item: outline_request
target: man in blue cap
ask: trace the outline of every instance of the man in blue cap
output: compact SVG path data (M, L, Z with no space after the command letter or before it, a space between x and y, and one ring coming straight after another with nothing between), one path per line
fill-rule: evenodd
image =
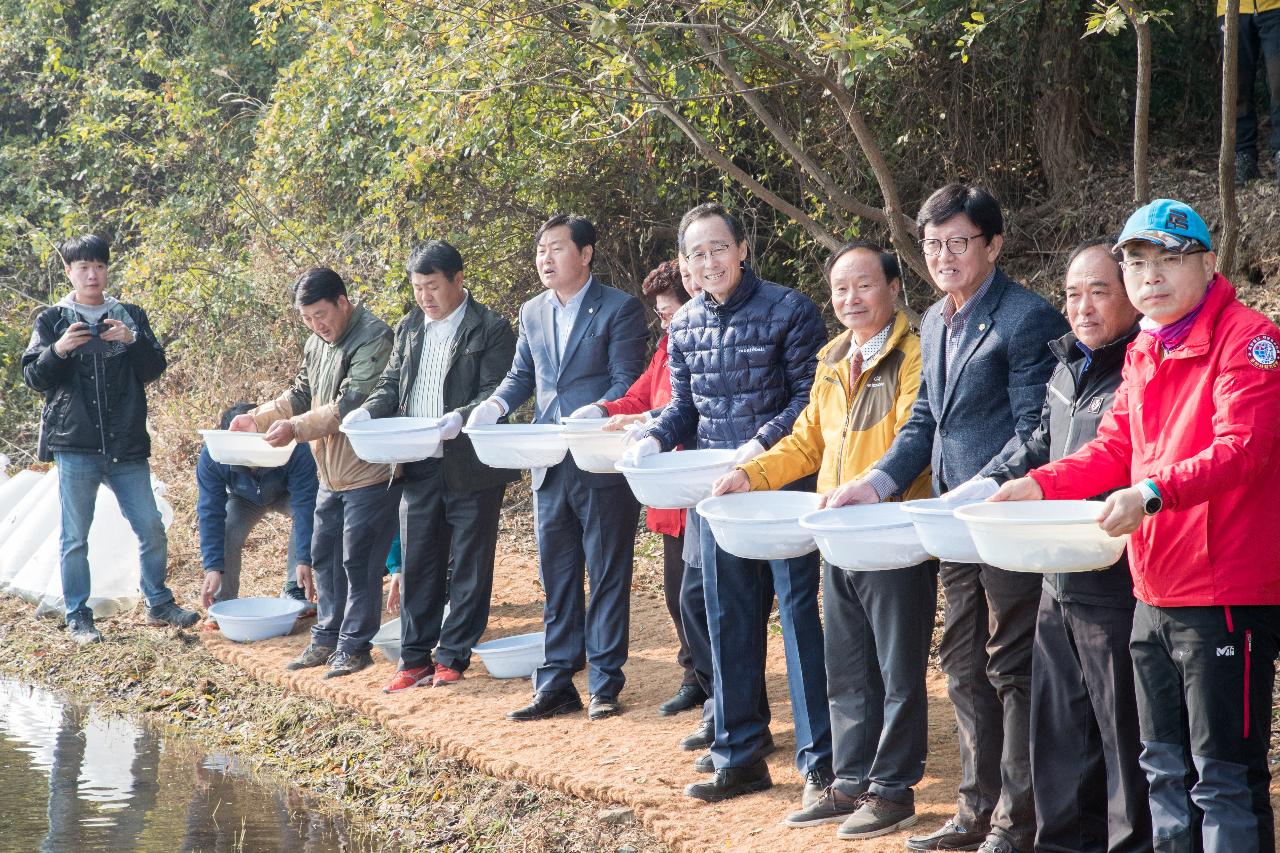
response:
M1198 213L1181 202L1161 198L1132 215L1118 240L1128 297L1146 317L1122 368L1122 382L1092 441L1069 455L1006 483L992 500L1077 499L1112 491L1101 510L1100 525L1112 536L1130 535L1128 552L1137 600L1130 645L1136 683L1143 766L1149 781L1154 846L1157 851L1275 851L1268 759L1275 663L1280 642L1280 551L1275 542L1274 496L1280 488L1280 331L1269 319L1239 302L1232 284L1216 272L1209 231Z

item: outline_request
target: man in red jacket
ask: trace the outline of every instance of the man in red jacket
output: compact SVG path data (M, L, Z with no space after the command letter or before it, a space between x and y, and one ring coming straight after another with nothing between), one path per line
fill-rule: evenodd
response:
M1131 641L1139 708L1143 767L1149 779L1155 849L1216 852L1275 851L1267 758L1277 644L1280 639L1280 557L1272 502L1280 486L1280 330L1265 317L1238 302L1232 284L1216 273L1209 231L1196 211L1179 202L1160 198L1131 215L1118 241L1128 296L1144 316L1143 331L1129 349L1115 401L1093 441L1072 454L1004 485L992 500L1077 499L1118 488L1103 506L1099 524L1111 535L1131 534L1129 554L1137 603Z

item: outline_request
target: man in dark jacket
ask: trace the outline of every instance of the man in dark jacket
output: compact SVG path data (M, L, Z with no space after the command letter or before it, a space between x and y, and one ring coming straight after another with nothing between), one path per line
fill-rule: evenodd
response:
M628 453L630 460L672 449L696 430L698 448L735 448L739 465L746 463L788 435L797 417L808 403L820 349L827 337L817 306L800 292L758 278L747 264L749 250L741 223L718 204L703 204L685 213L679 228L680 250L704 291L677 314L668 331L672 400ZM764 757L773 749L764 681L767 623L775 591L780 611L795 726L797 766L806 777L805 806L832 782L832 751L821 624L817 600L821 565L816 552L789 560L745 560L721 550L696 512L690 509L687 524L702 546L702 589L712 651L714 737L709 758L694 762L697 769L716 772L711 781L688 786L685 793L700 800L717 801L769 788L772 783ZM813 491L814 477L799 479L788 488Z
M492 468L481 463L461 428L470 411L492 393L508 370L515 350L515 335L508 321L476 300L464 287L463 258L454 246L434 239L417 248L406 263L417 305L397 326L392 356L367 401L344 418L346 424L390 416L440 418L444 442L434 457L403 465L403 494L399 509L403 567L401 573L401 655L398 672L384 690L389 693L417 686L444 686L458 681L469 664L472 649L485 630L489 612L499 515L506 485L519 477L515 470Z
M922 382L911 416L888 451L865 478L840 486L829 496L828 506L875 502L902 491L930 464L935 493L943 494L979 473L987 473L1031 435L1039 422L1047 380L1056 362L1046 344L1070 330L1064 318L1047 301L1006 277L995 265L1003 244L1003 216L997 201L985 190L952 183L933 193L916 216L921 245L935 285L947 295L928 309L921 320ZM1030 853L1036 821L1030 783L1029 730L1032 649L1041 578L981 564L942 561L939 575L946 602L946 620L938 654L956 712L963 771L955 818L931 834L908 839L911 850L979 849L985 853Z
M21 360L25 383L45 396L38 451L41 461L57 461L61 509L60 567L67 622L72 640L82 645L100 640L88 602L91 590L88 542L99 486L110 487L140 543L141 586L148 605L148 623L190 627L199 616L178 606L167 586L167 535L152 491L145 385L159 377L166 367L164 351L151 329L144 309L107 296L110 244L91 234L65 243L58 249L74 291L38 315L31 340Z
M1135 604L1128 560L1123 558L1106 571L1045 575L1032 656L1031 731L1032 782L1037 818L1035 850L1050 853L1087 850L1133 853L1151 850L1151 823L1146 780L1139 763L1140 743L1138 713L1129 644ZM1093 439L1104 413L1111 409L1128 346L1138 334L1138 313L1126 294L1121 268L1111 253L1113 240L1103 237L1084 243L1071 254L1066 274L1065 306L1073 331L1049 345L1059 362L1050 380L1040 424L1028 441L976 488L994 494L997 485L1026 475L1030 470L1070 454ZM967 484L951 494L966 492Z
M197 465L198 502L197 509L202 559L206 574L201 603L206 609L216 602L238 598L244 545L250 533L270 511L291 518L291 530L288 548L284 595L304 603L303 617L313 616L316 612L296 578L299 565L310 569L314 511L318 486L316 466L308 444L296 444L289 459L283 466L264 468L225 464L214 461L207 448L202 448ZM236 416L247 413L255 407L249 403L239 403L227 409L222 415L220 428L226 430Z

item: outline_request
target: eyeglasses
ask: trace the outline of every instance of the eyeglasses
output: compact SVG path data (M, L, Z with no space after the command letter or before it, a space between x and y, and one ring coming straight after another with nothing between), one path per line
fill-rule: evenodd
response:
M719 261L725 258L731 248L730 244L714 244L709 252L701 251L686 254L685 257L690 266L702 266L712 259Z
M664 309L656 307L652 309L655 315L662 319L671 319L679 309Z
M1171 271L1183 267L1185 258L1191 255L1203 254L1203 251L1193 251L1184 253L1160 255L1153 260L1139 259L1119 261L1120 266L1128 273L1138 276L1144 275L1153 270L1163 272Z
M945 242L947 250L953 255L963 255L967 250L970 240L985 236L982 233L965 237L961 236L951 237L944 240L935 238L928 238L919 241L919 245L924 255L930 257L940 255Z

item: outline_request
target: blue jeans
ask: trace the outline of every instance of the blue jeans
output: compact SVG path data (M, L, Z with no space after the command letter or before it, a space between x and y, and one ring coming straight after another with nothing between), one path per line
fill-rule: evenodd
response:
M149 607L155 608L173 601L173 594L165 584L167 569L167 537L152 489L149 463L145 460L114 462L101 453L55 453L59 482L61 513L60 556L61 578L67 618L93 615L87 603L92 586L88 556L88 536L94 517L99 486L105 484L113 493L140 544L141 589Z

